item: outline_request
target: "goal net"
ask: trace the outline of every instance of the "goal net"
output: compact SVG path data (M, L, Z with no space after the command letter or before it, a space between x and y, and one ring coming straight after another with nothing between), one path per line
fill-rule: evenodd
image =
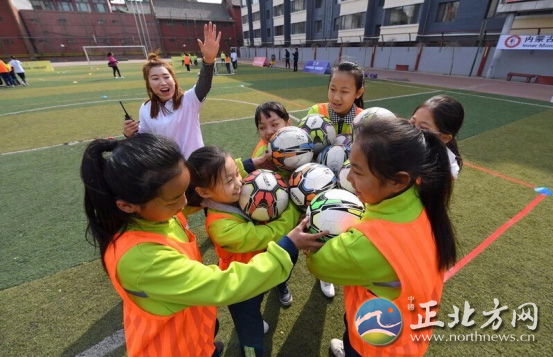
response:
M217 75L233 75L235 74L234 69L232 65L232 63L229 63L218 61L215 62L214 70L214 74Z
M138 46L83 46L83 50L89 65L92 69L92 61L105 61L107 64L107 56L108 52L112 52L114 56L118 61L122 61L132 59L147 59L148 54L147 53L145 46L141 46L137 45Z

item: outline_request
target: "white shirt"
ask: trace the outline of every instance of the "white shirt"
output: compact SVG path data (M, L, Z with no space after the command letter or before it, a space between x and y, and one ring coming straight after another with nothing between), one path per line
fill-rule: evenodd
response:
M459 172L460 168L456 159L456 157L454 153L448 148L447 147L447 152L450 163L452 177L455 179L459 178L458 177Z
M15 59L12 59L9 63L12 68L13 66L15 73L23 73L25 72L22 66L20 61Z
M199 119L200 111L204 103L199 101L193 88L184 93L181 104L178 110L174 111L172 99L165 103L165 107L170 110L166 116L161 110L156 118L151 118L150 115L151 102L143 103L139 111L139 133L148 133L165 136L174 140L179 147L185 159L189 157L192 152L199 148L204 146Z
M231 59L232 62L233 60L233 62L237 60L237 56L236 52L232 52L230 55Z

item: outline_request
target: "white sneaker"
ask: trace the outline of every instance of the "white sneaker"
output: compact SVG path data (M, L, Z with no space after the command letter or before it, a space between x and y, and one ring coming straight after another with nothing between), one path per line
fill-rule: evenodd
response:
M343 341L339 339L332 339L330 342L330 349L333 355L337 357L345 357L345 353Z
M118 77L124 79L126 77L120 76L122 77Z
M333 284L332 283L328 283L321 280L320 282L320 286L321 290L325 296L331 298L335 296L335 289Z
M264 335L265 334L269 331L270 326L269 325L266 321L263 320Z

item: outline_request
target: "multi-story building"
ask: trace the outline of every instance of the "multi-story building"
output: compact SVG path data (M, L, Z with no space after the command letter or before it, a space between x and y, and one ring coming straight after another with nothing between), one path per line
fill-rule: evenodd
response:
M221 4L201 3L193 0L0 0L0 34L0 55L6 57L13 55L19 58L48 59L62 58L69 59L84 58L82 46L145 46L148 51L160 50L165 55L199 51L196 39L203 38L203 25L208 21L212 21L222 33L221 50L227 51L232 47L242 46L242 34L239 1L223 0Z
M242 28L245 46L300 46L317 44L324 45L346 44L350 46L392 42L398 45L409 45L415 43L443 45L447 43L470 46L487 41L497 41L505 20L505 12L497 12L498 5L518 0L486 0L482 1L466 0L277 0L241 0ZM551 9L547 10L541 9L521 14L514 27L519 27L522 31L541 32L553 30ZM541 18L541 20L529 20L528 16Z

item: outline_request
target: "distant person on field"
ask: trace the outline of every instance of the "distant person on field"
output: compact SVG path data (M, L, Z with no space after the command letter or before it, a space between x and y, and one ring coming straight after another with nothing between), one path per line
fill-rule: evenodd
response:
M17 86L21 85L21 84L17 79L14 69L9 62L7 65L9 71L9 75L11 79L13 84Z
M27 86L28 84L25 77L25 72L20 61L18 60L13 56L11 56L11 61L8 63L11 65L15 72L20 78L21 79L24 86Z
M227 70L228 74L231 74L231 59L229 55L228 54L225 58L225 63Z
M10 71L7 64L2 60L0 60L0 75L6 84L7 87L13 87L14 85L12 81L9 73Z
M204 60L196 85L192 89L185 92L180 88L171 65L164 61L156 53L151 53L143 67L143 74L149 98L141 107L139 113L139 121L125 120L123 127L124 136L129 137L137 133L149 133L166 136L174 140L180 148L185 159L196 149L204 146L200 125L199 115L206 97L211 88L212 83L214 63L218 52L221 33L216 34L216 26L211 23L204 25L204 42L198 39L198 44L203 54Z
M274 54L272 54L271 57L270 67L275 67L276 63L276 55Z
M198 64L198 58L195 52L193 56L192 54L192 60L194 65L197 66Z
M293 54L293 71L297 71L298 70L298 66L299 52L297 46Z
M222 51L220 56L222 64L223 63L225 63L226 55L224 52L225 51Z
M238 69L237 68L237 54L235 50L233 49L231 52L230 57L231 55L231 60L234 70Z
M285 49L285 68L290 68L290 51L289 53L288 49Z
M118 63L118 62L113 55L112 51L111 53L110 51L108 54L108 66L110 66L113 70L113 74L114 78L118 78L116 76L116 72L119 76L119 78L125 78L123 77L122 77L117 65Z
M190 69L191 59L189 54L185 54L183 58L184 60L184 64L186 67L188 72L190 72Z
M456 136L463 123L464 117L464 108L458 101L451 97L446 95L439 95L431 98L422 103L415 109L409 122L417 126L422 129L435 133L446 146L451 168L451 172L453 179L457 179L458 175L463 163L456 140Z

